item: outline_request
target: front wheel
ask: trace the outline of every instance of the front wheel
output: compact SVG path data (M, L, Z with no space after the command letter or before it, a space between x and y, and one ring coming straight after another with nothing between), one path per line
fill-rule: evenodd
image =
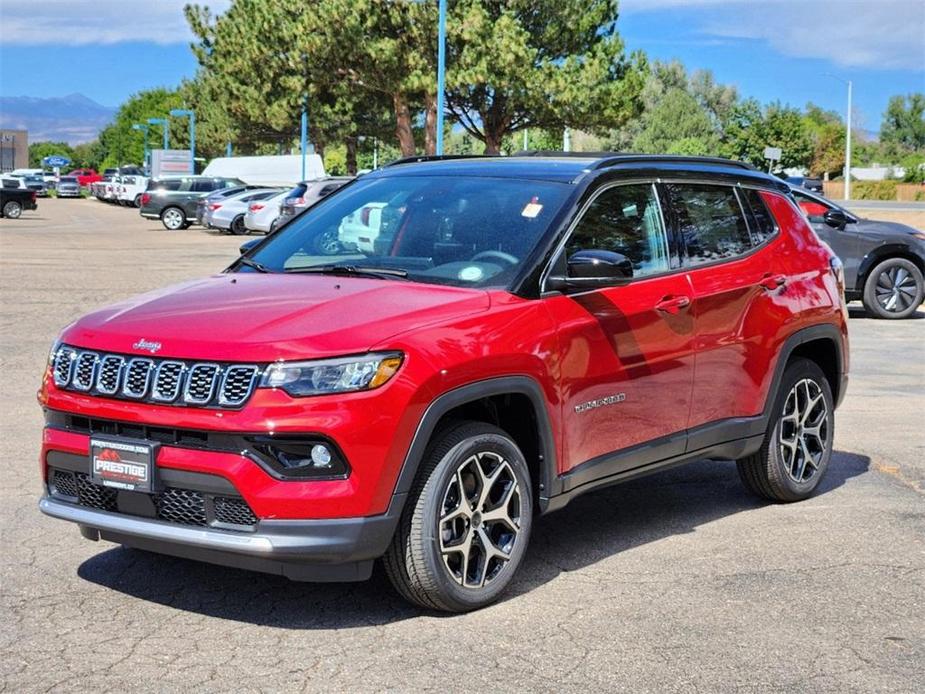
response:
M863 302L867 311L876 317L888 319L903 319L914 313L923 300L925 290L922 273L914 263L904 258L897 258L886 259L877 265L871 272L865 284L863 296Z
M533 511L530 478L525 459L514 441L503 431L494 426L477 422L461 422L443 431L429 446L392 542L384 558L386 572L399 593L409 601L426 608L455 612L477 609L493 602L509 584L524 556L530 535Z
M16 219L20 218L23 210L22 205L17 201L8 201L3 207L3 216L12 219Z
M181 230L188 226L185 219L185 216L182 210L176 207L168 207L161 213L161 221L165 228L171 231Z
M818 365L808 359L798 358L788 365L783 377L762 447L753 455L737 461L739 475L746 487L755 494L769 500L781 502L799 501L809 497L819 484L831 459L834 436L834 401L829 383Z

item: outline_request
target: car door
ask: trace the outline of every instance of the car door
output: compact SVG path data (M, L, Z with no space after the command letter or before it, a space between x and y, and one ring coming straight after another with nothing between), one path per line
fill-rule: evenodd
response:
M559 348L557 357L563 421L563 450L560 473L582 466L581 474L590 479L624 471L683 451L689 411L693 375L693 323L689 311L691 289L687 278L678 268L677 253L672 253L655 185L649 182L606 186L588 203L554 261L551 272L565 275L567 259L582 250L601 250L620 253L632 262L633 279L624 286L563 293L544 293L544 300L557 327Z
M669 183L665 185L672 222L678 231L682 266L687 268L693 293L692 313L695 324L695 362L688 447L689 452L735 437L736 420L756 416L763 410L771 367L775 362L780 336L799 309L799 300L787 286L794 266L793 254L800 251L782 241L758 191L737 190L733 185L689 183ZM766 220L764 228L751 231L747 219L759 216Z
M856 231L856 218L846 211L827 200L818 196L810 195L798 190L792 190L793 194L801 210L805 214L818 237L827 244L843 263L847 286L854 286L860 260L859 255L860 241ZM842 211L848 221L844 228L840 229L827 224L824 217L826 212L833 209Z

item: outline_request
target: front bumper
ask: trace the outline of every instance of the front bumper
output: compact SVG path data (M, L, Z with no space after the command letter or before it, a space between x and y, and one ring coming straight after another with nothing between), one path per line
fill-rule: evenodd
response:
M46 515L78 524L84 537L93 540L101 539L141 549L238 568L280 575L299 581L341 581L364 580L369 577L373 561L385 552L396 526L404 498L396 495L386 514L369 517L313 520L259 520L254 532L236 532L183 525L79 506L46 495L39 501L39 509Z

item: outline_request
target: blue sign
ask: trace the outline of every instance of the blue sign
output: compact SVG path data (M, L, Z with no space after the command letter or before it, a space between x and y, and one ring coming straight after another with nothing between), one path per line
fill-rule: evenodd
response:
M68 165L72 162L69 158L58 155L51 155L53 156L44 157L42 161L43 165L49 167L63 167Z

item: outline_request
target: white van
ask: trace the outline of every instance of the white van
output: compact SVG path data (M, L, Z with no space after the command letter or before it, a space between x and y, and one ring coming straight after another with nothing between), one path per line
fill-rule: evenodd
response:
M302 155L223 157L213 159L202 173L202 176L236 178L250 185L260 185L269 187L280 186L292 186L303 180L325 177L323 161L318 154L306 155L305 176L302 175Z

